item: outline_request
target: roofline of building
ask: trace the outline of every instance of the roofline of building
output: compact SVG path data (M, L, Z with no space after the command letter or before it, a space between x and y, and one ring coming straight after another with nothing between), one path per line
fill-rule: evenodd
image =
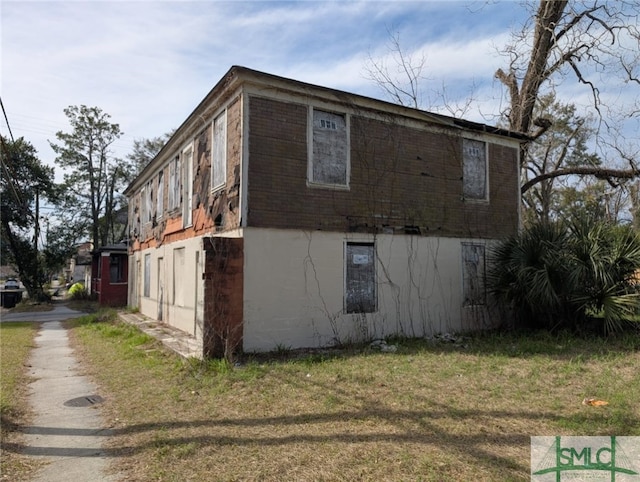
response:
M155 168L155 160L165 156L166 152L176 150L175 143L182 143L182 132L190 126L194 120L202 117L202 113L214 98L220 95L223 91L232 89L244 82L253 83L262 86L278 87L304 95L313 95L330 99L335 102L365 107L383 112L391 113L434 123L453 128L460 128L513 139L521 143L529 141L530 137L524 134L497 127L413 108L374 98L296 80L235 65L230 68L175 131L171 137L158 153L125 189L124 196L141 184L147 172Z

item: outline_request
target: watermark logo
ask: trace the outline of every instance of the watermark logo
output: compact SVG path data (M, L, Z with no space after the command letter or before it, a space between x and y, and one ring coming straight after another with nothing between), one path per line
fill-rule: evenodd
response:
M640 437L618 437L614 436L600 437L557 437L531 437L531 480L536 482L587 481L640 482Z

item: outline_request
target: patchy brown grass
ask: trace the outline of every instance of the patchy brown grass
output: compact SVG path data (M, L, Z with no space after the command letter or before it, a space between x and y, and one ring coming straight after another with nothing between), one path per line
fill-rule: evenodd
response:
M9 451L4 450L5 445L19 443L20 435L14 430L17 426L25 423L31 416L27 401L28 367L28 359L39 325L34 323L20 323L2 322L0 327L0 444L3 448L0 460L0 473L3 479L15 481L24 480L32 470L34 464L27 458Z
M608 340L541 335L483 335L452 344L399 340L396 353L378 353L369 348L303 353L280 353L278 359L265 357L247 359L237 368L220 361L182 361L130 326L111 323L91 323L86 319L73 323L72 336L106 399L104 407L115 434L108 448L116 466L135 481L266 480L352 481L357 480L446 480L503 481L529 480L531 435L640 435L640 379L635 368L640 362L640 339L636 334ZM581 405L583 398L592 396L611 402L606 408Z

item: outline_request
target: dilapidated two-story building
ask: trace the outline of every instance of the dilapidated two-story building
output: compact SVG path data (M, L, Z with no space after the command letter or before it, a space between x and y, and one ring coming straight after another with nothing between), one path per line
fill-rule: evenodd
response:
M125 192L129 199L129 304L147 316L179 328L202 340L205 354L223 355L238 351L266 351L278 348L317 347L396 335L413 337L448 331L464 331L488 328L497 321L489 312L484 282L488 250L492 242L516 233L519 227L519 152L523 136L496 128L288 79L236 66L231 68L190 115Z

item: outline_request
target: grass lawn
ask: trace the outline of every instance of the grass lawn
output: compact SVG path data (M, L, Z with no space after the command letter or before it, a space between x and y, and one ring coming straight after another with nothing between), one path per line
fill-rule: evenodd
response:
M26 392L28 380L27 367L28 357L33 346L33 340L40 325L33 323L20 323L2 322L0 327L0 444L4 447L6 443L13 442L17 439L18 433L11 431L16 424L24 423L29 415L29 409L26 402ZM28 472L27 459L3 450L0 460L0 473L6 480L18 480L18 474Z
M119 468L135 481L267 480L342 481L445 481L501 481L530 480L530 435L640 435L640 351L640 337L632 334L609 340L544 335L488 334L465 339L460 343L431 343L427 341L398 341L395 353L383 353L367 348L306 353L279 353L277 357L250 358L234 368L221 361L202 362L181 360L132 327L107 321L96 323L95 314L70 323L72 338L106 399L102 407L115 432L108 451ZM597 397L609 402L608 406L594 407L581 404L585 397Z

